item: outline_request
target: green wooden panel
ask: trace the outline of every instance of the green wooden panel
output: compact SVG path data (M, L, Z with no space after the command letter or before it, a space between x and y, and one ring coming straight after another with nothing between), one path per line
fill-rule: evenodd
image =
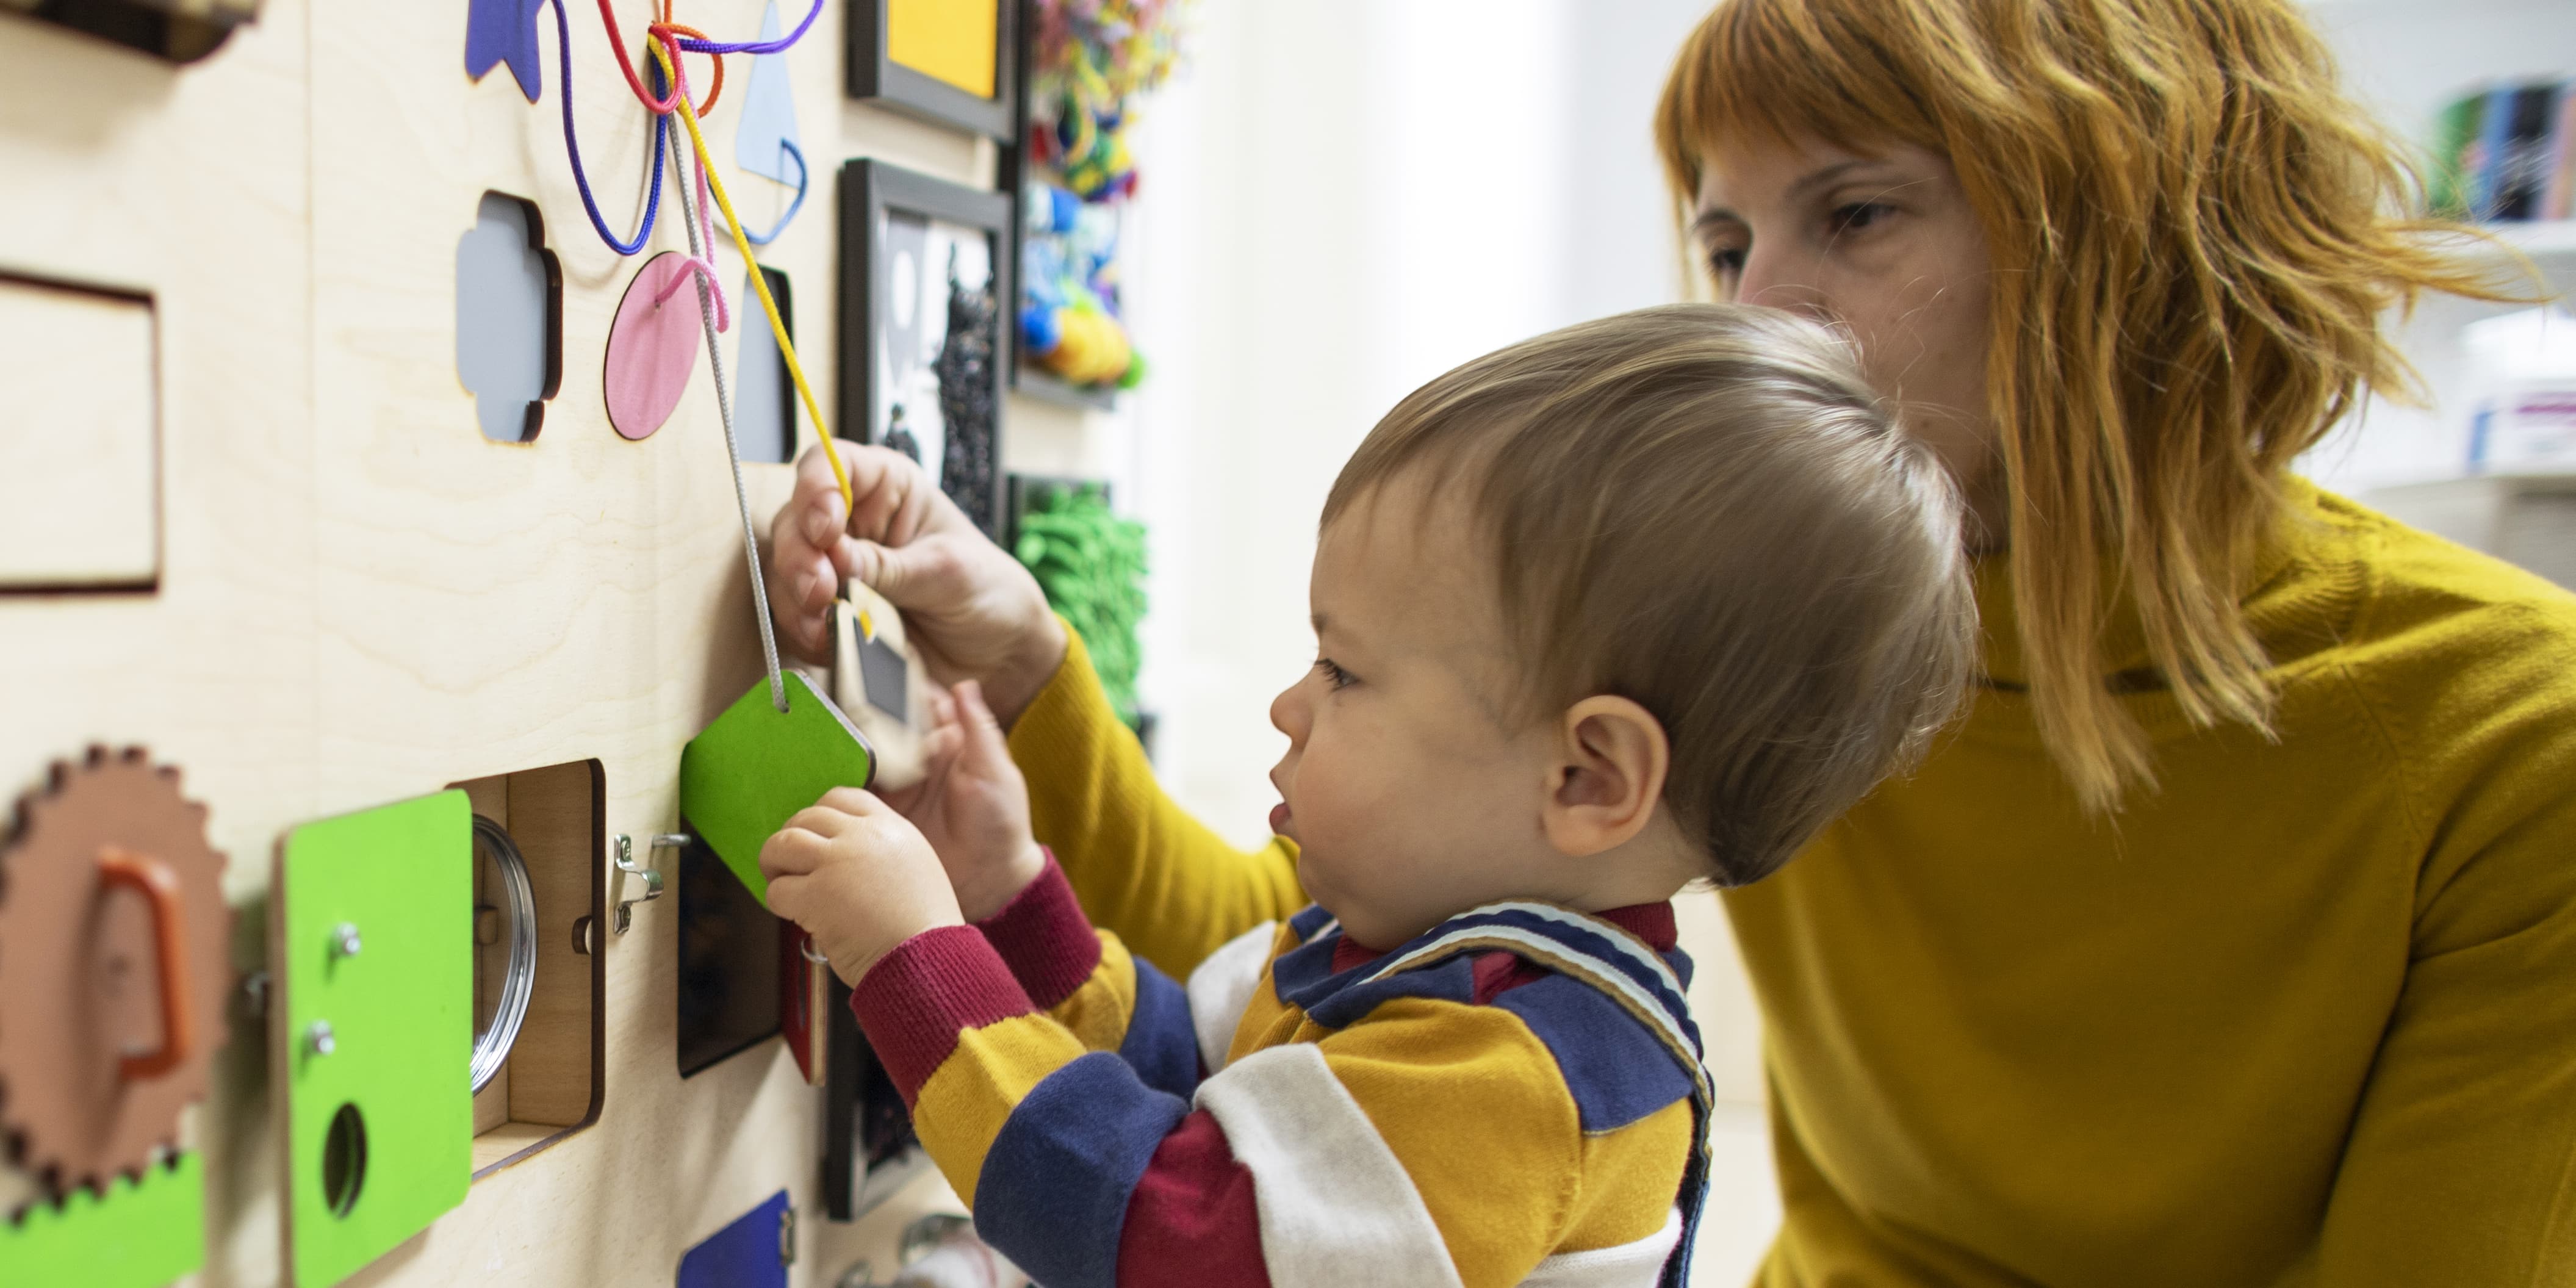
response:
M280 880L287 1037L289 1225L293 1282L303 1288L334 1284L416 1233L465 1199L471 1171L472 879L471 806L463 791L452 791L297 827L287 839ZM345 1211L335 1212L326 1193L326 1152L334 1119L344 1105L354 1105L364 1126L364 1165ZM345 957L336 948L336 928L345 923L357 928L361 950ZM321 1055L310 1038L318 1021L331 1026L333 1051Z
M112 1178L103 1197L84 1188L74 1190L60 1206L38 1203L16 1227L0 1221L0 1284L78 1284L86 1288L160 1288L200 1268L204 1259L202 1160L197 1151L178 1154L168 1167L148 1167L139 1180Z
M865 740L844 714L796 671L784 674L790 709L782 713L773 704L767 679L761 679L685 747L681 764L681 813L696 833L764 904L766 885L758 866L759 849L797 812L815 804L827 790L837 786L866 787L873 780L874 757Z

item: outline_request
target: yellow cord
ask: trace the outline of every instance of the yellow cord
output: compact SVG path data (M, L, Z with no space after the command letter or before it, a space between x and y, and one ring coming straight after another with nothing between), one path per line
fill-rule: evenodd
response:
M853 490L848 471L835 445L831 431L803 373L787 329L768 288L702 136L694 108L684 89L677 96L676 112L681 115L714 198L726 218L729 233L750 271L748 275L768 318L794 384L813 423L835 477L847 515L854 506ZM681 85L666 47L659 39L647 41L647 47L661 64L669 84Z

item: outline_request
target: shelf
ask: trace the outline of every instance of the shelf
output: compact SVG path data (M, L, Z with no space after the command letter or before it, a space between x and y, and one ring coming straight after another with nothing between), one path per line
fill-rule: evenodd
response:
M2495 235L2506 244L2535 259L2554 259L2576 255L2576 219L2558 221L2498 223L2482 225L2482 229Z

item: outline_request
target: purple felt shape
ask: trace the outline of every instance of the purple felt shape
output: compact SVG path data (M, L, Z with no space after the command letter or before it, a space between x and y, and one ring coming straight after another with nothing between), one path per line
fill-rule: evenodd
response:
M670 418L693 373L702 325L696 292L684 282L692 270L689 259L677 251L666 251L649 260L630 282L614 317L603 367L603 387L609 419L617 434L638 442L654 434ZM682 286L657 303L657 297L676 281Z
M528 102L536 102L542 90L535 17L543 0L469 0L464 64L470 78L478 81L496 64L506 62Z

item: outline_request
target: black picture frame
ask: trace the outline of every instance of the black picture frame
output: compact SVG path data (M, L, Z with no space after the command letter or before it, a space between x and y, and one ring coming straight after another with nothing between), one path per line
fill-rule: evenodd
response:
M893 60L887 31L892 0L850 0L847 16L847 93L850 98L873 102L933 124L959 128L1007 143L1016 140L1021 118L1020 33L1026 29L1020 0L993 0L997 8L995 96L986 100Z
M876 367L872 359L881 331L892 323L892 267L885 232L889 215L899 212L983 231L988 238L995 309L993 348L987 374L992 410L989 495L968 496L943 475L943 486L989 535L999 539L1005 519L1003 453L1007 432L1007 377L1017 354L1017 247L1012 240L1014 203L1010 194L960 185L874 159L846 162L840 173L842 211L839 348L840 373L837 418L842 436L868 443L880 442L883 428L875 423Z

